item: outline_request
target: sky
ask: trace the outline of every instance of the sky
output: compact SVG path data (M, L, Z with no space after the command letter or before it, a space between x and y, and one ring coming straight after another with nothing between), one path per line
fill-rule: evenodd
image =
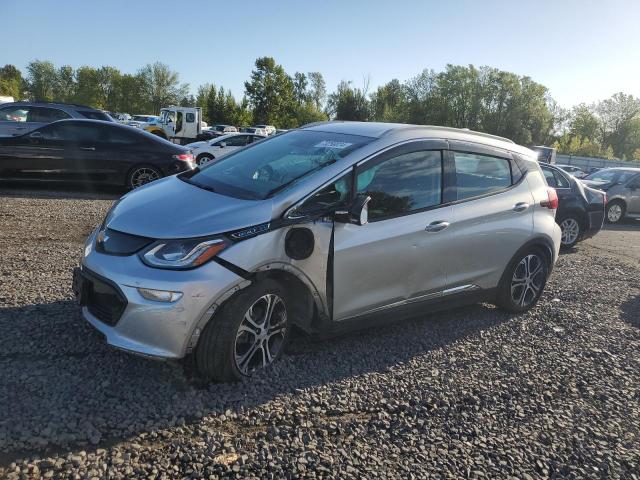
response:
M350 80L360 88L368 78L369 92L392 79L407 80L426 68L438 71L450 64L489 66L528 76L549 88L551 96L565 107L601 100L621 91L640 97L640 0L515 0L451 1L403 0L271 0L263 1L165 0L0 0L3 40L0 44L0 64L12 64L23 70L31 59L50 60L57 66L67 64L74 67L111 65L131 74L147 63L161 61L180 73L181 82L189 83L194 94L199 84L211 83L228 88L240 98L257 57L272 56L288 73L318 71L324 75L329 92L342 80Z

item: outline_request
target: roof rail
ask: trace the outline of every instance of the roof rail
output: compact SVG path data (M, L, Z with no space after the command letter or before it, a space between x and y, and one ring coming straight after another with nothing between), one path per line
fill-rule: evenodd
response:
M452 132L463 132L468 134L502 141L510 143L515 145L515 142L508 138L496 135L483 132L474 131L467 128L460 128L443 126L431 125L412 125L408 124L407 127L422 128L427 128L435 130L447 131ZM395 130L393 129L388 130L385 134L389 132Z

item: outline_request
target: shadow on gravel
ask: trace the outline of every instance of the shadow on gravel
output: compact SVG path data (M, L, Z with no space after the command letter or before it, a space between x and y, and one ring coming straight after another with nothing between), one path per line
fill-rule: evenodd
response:
M640 296L637 296L627 301L622 303L621 308L621 316L622 320L636 327L640 327Z
M74 301L61 301L16 308L0 308L0 404L0 467L29 454L60 454L79 449L103 447L138 434L200 421L201 417L225 413L246 414L249 409L285 396L288 403L308 389L358 376L383 373L409 362L414 358L470 336L479 336L482 332L510 319L509 315L485 305L477 305L365 330L326 340L296 337L288 353L267 372L250 380L235 384L205 384L187 375L181 363L152 361L121 352L105 345L102 336L82 320ZM338 383L334 388L339 391L346 387Z
M19 198L30 198L49 199L54 198L104 200L114 200L119 198L126 193L126 189L112 186L66 182L51 182L24 180L25 181L16 181L0 180L0 196Z
M615 224L611 224L605 223L602 230L619 231L640 231L640 220L632 219L626 218L628 219L624 219L619 223Z

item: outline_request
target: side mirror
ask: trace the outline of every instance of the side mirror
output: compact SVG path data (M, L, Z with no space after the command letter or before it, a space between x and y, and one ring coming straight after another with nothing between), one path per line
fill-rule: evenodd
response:
M368 223L368 204L371 200L371 196L362 195L358 195L352 204L348 211L344 210L337 210L334 214L334 221L341 223L349 223L362 226Z
M219 145L220 148L225 148L227 146L226 143L227 142L221 142Z

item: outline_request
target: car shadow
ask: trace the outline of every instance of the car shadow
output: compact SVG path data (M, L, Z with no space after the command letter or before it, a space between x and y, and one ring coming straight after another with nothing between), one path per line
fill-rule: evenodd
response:
M621 308L621 319L626 322L636 327L640 327L640 296L636 296L622 303Z
M107 200L116 200L126 193L126 189L121 187L88 183L54 182L50 182L27 180L0 180L0 196L19 198L39 198L44 199L57 198L74 199Z
M181 362L165 362L149 360L119 351L106 345L102 336L82 319L74 301L58 302L0 309L0 396L5 404L0 420L0 459L0 467L30 455L63 454L81 449L104 447L144 432L152 432L187 423L199 422L204 416L215 416L223 413L246 414L248 410L283 396L293 397L306 389L358 376L384 372L452 343L477 336L513 317L484 303L359 331L324 340L320 340L297 335L287 353L267 371L251 379L237 383L205 383Z
M628 218L624 219L618 223L614 224L605 223L603 226L603 230L620 231L640 231L640 219L632 219Z

